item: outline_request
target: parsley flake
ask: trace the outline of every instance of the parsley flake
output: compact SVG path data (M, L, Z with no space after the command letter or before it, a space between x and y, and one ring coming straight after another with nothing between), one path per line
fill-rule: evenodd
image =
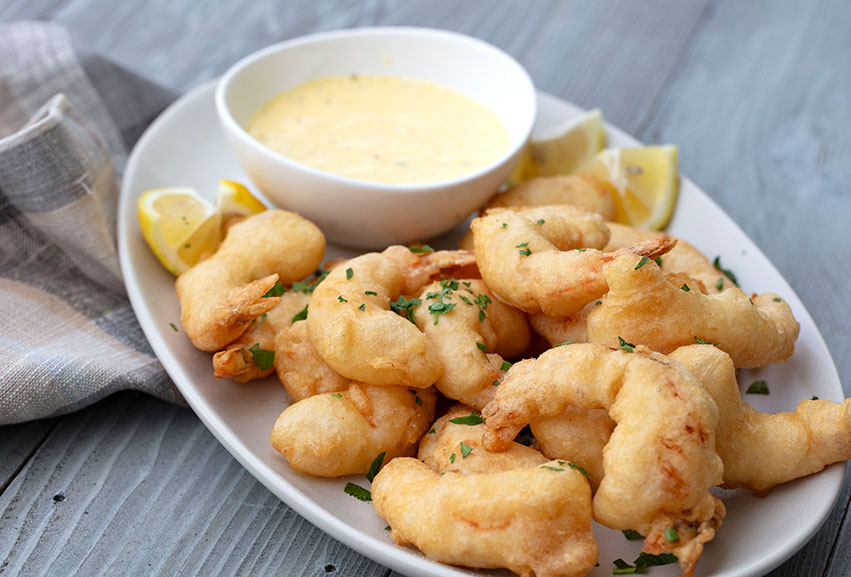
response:
M769 395L770 393L769 388L765 380L757 380L750 385L746 391L746 394L752 394Z
M713 266L723 274L736 286L738 286L737 278L735 274L731 271L727 269L722 268L720 260L720 256L716 256L713 262Z
M484 321L486 317L486 312L485 314L484 310L479 310L478 315L479 322L483 322Z
M588 472L580 465L570 462L565 463L570 467L575 469L582 473L586 478L590 479L590 476ZM560 465L563 462L559 461Z
M460 442L460 447L463 459L467 458L473 449L471 446L469 446L462 442L461 444Z
M427 244L425 244L419 247L415 246L409 246L410 252L415 253L429 253L434 252L434 249Z
M422 401L420 397L418 396L416 396L415 399L415 404L422 406Z
M496 381L493 381L492 386L496 386L495 387L500 385L500 382L498 380L494 380Z
M306 320L308 313L308 306L310 305L305 305L304 309L303 309L292 318L292 323L298 322L299 321Z
M169 325L175 332L179 332L178 328L177 327L174 323L169 323Z
M652 566L662 566L677 562L678 558L674 554L668 553L663 553L658 555L654 555L643 552L641 552L638 558L634 561L635 565L636 573L642 574L646 572L647 567Z
M555 345L554 346L553 348L568 345L573 344L573 341L569 340Z
M342 398L342 394L340 393L332 393L331 396L335 398Z
M710 341L704 339L698 338L700 337L695 336L695 341L699 344L716 346L721 343L714 343Z
M263 295L263 298L276 297L280 297L283 293L289 290L277 280L276 281L272 288Z
M532 252L531 250L527 248L524 248L519 250L519 254L526 256L528 256L532 254Z
M503 361L501 365L500 370L504 372L508 371L513 365L509 362L507 361Z
M676 529L672 528L665 529L665 535L668 542L676 542L680 540Z
M628 540L642 540L645 538L641 534L634 530L629 529L622 531L624 536Z
M680 288L685 292L690 292L691 289L690 288L687 284L684 283Z
M473 426L485 423L485 419L478 413L472 411L469 416L458 417L449 421L450 423L462 425Z
M662 265L662 260L661 256L653 259L652 259L660 268Z
M649 257L643 256L635 267L634 270L638 270L643 266L651 259L647 258Z
M506 223L502 223L501 228L505 229L506 227L507 229L508 224Z
M721 291L723 288L724 282L724 278L722 277L720 278L719 278L715 286L717 290Z
M477 341L476 345L481 351L486 353L488 349L487 345L483 343L478 343Z
M365 291L364 294L366 295L377 296L377 292L373 291Z
M380 470L382 466L386 453L386 451L383 451L373 460L366 475L367 480L371 483Z
M544 224L545 222L545 220L543 219L539 219L535 224L539 226Z
M429 430L427 434L436 434L436 432L435 428L431 428L433 429Z
M463 295L458 295L459 298L466 304L471 306L473 305L472 301Z
M620 349L630 353L634 352L635 345L626 341L622 337L618 336L618 341Z
M353 483L348 482L344 488L344 492L359 500L366 502L372 501L371 495L370 491Z
M451 464L454 464L455 458L455 454L454 452L450 455L449 460Z
M814 401L819 400L819 397L814 395L815 396L812 396L811 400Z
M457 290L459 286L458 280L452 279L446 279L441 281L440 280L440 285L445 289L453 290Z
M618 558L613 562L616 568L612 571L613 575L633 574L637 571L635 567Z
M354 272L352 268L347 268L346 271L346 276L347 280L351 280L353 277L353 272Z
M781 302L782 300L782 299L778 297L774 297L773 300L773 302Z
M390 525L387 525L384 530L387 531L391 531L391 529Z
M338 297L337 297L339 302L343 302L344 303L348 302L342 295L338 295Z
M541 465L540 468L546 469L554 471L560 472L564 471L564 469L546 465Z
M389 303L391 310L396 313L414 323L413 314L413 307L420 305L422 303L421 299L416 298L412 299L407 299L403 296L400 295L397 300Z
M252 355L253 361L257 367L264 371L269 369L273 366L275 351L273 350L269 350L261 349L259 343L256 343L249 348L249 351Z
M602 304L602 300L598 300L595 302L595 306L600 305Z

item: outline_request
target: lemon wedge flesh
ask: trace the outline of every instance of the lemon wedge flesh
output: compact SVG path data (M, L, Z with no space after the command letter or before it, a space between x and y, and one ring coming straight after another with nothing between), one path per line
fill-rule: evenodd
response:
M605 133L602 114L599 109L594 109L558 125L549 128L533 138L524 151L522 159L510 177L510 181L515 184L536 177L570 174L601 150L605 143Z
M187 270L196 264L206 255L215 251L220 241L221 214L214 206L204 199L192 188L176 187L148 190L138 199L138 216L141 231L150 248L163 266L176 276Z
M617 148L602 150L579 168L578 173L590 175L611 188L614 194L616 209L615 221L647 230L663 230L670 220L675 207L679 189L678 148L673 145L633 148Z
M237 182L230 180L222 179L219 182L216 192L215 201L215 205L223 217L238 216L248 216L265 211L266 207L255 197L251 193L245 186Z

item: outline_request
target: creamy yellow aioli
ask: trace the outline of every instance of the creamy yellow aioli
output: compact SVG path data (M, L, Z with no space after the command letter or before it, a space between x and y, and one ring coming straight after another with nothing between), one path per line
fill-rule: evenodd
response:
M277 95L259 108L251 118L247 130L254 138L282 155L314 168L360 180L392 184L421 184L450 180L473 172L493 162L509 149L508 133L499 119L489 108L460 92L435 83L391 76L356 76L352 75L314 80Z

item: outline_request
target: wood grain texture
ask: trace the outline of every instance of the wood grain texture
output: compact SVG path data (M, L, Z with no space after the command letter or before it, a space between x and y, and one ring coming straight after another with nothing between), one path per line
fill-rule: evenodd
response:
M450 29L486 39L514 55L529 71L538 87L586 107L601 107L609 120L648 142L678 143L682 169L721 204L777 265L812 313L835 358L847 393L851 393L851 337L846 327L851 314L851 246L842 230L851 222L851 107L847 96L851 93L851 4L838 0L815 2L629 0L530 2L467 0L274 1L152 0L142 3L101 0L8 0L0 3L0 19L43 18L66 24L76 37L121 64L172 89L184 91L223 72L237 59L270 43L322 30L367 25L419 25ZM207 574L387 576L388 571L323 534L280 502L232 459L192 413L134 393L123 393L79 413L49 422L0 429L0 480L9 482L0 499L0 575L190 575ZM848 519L851 481L846 481L836 508L814 539L770 577L822 575L836 577L851 574L851 530Z

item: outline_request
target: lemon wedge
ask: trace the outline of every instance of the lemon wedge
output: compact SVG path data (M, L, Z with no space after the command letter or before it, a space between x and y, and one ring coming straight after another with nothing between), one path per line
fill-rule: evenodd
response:
M238 216L248 216L265 211L266 207L243 185L237 182L225 179L219 181L216 192L215 201L215 205L223 217Z
M221 214L214 206L204 199L192 188L178 187L170 187L146 191L138 200L138 217L141 230L146 241L153 252L163 266L176 276L187 270L199 262L201 258L217 249L220 239Z
M589 175L610 187L614 193L616 208L615 221L647 230L662 230L668 223L672 217L678 194L679 183L678 164L678 148L672 145L635 148L617 148L602 150L579 168L578 173Z
M603 148L605 141L605 133L602 114L599 109L594 109L565 122L549 128L532 139L524 151L522 159L510 177L511 182L515 184L539 176L549 176L572 173L580 166Z

